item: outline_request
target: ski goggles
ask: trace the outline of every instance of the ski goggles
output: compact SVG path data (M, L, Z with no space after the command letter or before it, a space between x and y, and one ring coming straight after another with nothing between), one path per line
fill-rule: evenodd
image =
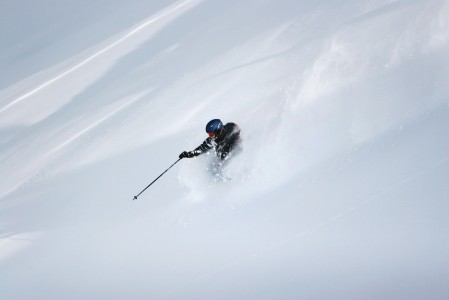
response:
M219 129L214 132L207 132L210 138L215 139L222 134L223 134L223 129Z

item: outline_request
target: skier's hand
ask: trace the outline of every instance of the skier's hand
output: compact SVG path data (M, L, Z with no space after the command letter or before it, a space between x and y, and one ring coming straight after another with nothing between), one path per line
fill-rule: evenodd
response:
M195 156L193 152L194 151L190 151L190 152L185 151L183 152L179 155L179 157L180 159L185 158L190 158Z

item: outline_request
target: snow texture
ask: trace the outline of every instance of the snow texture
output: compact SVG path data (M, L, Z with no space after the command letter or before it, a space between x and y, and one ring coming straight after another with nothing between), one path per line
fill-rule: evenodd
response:
M23 0L0 3L0 274L0 296L1 300L63 299L449 299L449 2L444 0L393 1L232 0L212 1L190 0L93 0L89 1ZM212 170L213 153L180 161L135 201L132 197L177 160L180 152L194 149L207 137L203 126L213 118L236 123L242 128L242 149L227 164L219 181Z

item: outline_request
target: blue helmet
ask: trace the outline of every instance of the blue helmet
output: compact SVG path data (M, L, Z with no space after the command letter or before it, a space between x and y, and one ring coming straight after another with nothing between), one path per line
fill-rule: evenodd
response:
M206 132L209 133L214 133L224 128L223 123L218 119L214 119L210 121L209 121L206 126Z

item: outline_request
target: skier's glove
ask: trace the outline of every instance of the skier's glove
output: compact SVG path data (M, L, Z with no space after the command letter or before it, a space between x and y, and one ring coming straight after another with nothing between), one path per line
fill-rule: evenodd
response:
M180 159L185 158L191 158L195 156L196 156L194 151L188 151L190 152L185 151L183 152L179 155L179 157Z

